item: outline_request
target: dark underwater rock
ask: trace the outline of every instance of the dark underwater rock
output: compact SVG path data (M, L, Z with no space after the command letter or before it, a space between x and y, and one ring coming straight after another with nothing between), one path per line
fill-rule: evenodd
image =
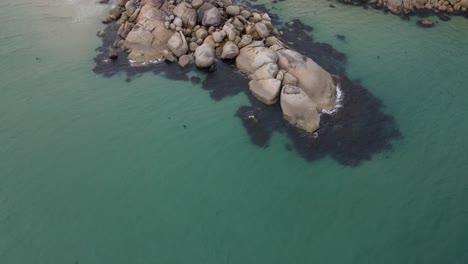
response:
M425 28L430 28L434 26L434 22L430 20L426 19L421 19L416 22L418 26Z

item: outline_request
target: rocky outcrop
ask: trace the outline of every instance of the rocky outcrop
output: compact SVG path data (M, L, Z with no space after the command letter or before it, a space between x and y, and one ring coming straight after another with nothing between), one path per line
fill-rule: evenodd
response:
M336 86L332 76L311 59L291 49L278 38L283 33L274 27L268 14L252 12L240 6L233 5L231 0L220 0L216 1L198 0L187 1L177 0L120 0L117 6L111 9L110 20L114 19L119 27L116 40L114 44L115 48L122 48L126 50L130 59L138 61L149 61L163 58L170 63L177 63L183 68L194 62L198 68L211 68L219 59L235 61L236 67L250 79L249 88L252 95L264 103L270 105L279 101L285 118L292 124L308 132L313 132L319 128L321 110L330 110L335 107L336 93Z
M467 12L468 6L468 0L368 0L366 1L360 1L359 4L365 4L374 5L385 8L395 14L408 14L413 11L422 10L433 10L437 12L442 12L450 14L455 14L465 12ZM358 2L351 0L341 0L344 2L353 4Z
M281 100L280 102L284 117L292 124L302 128L307 131L311 132L316 131L319 127L320 120L320 116L316 109L316 105L301 88L287 85L282 88L281 96Z
M336 86L330 74L323 69L311 59L304 56L292 50L282 49L277 52L279 58L278 63L279 67L293 76L297 79L297 86L316 103L318 111L326 110L330 110L334 108L336 99Z

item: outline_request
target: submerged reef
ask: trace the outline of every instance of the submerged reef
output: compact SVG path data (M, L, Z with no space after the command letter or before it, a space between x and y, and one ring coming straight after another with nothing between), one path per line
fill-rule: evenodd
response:
M95 72L109 77L119 72L125 72L130 77L145 72L164 74L167 78L201 83L202 87L210 91L210 96L216 101L245 91L252 105L241 106L235 115L240 118L250 137L253 144L266 148L274 132L285 133L292 141L285 148L295 151L310 162L328 156L344 165L357 166L377 153L392 149L392 141L401 137L394 118L383 112L383 104L366 89L346 76L345 66L346 56L328 44L315 42L310 35L314 28L296 19L283 24L279 22L279 18L262 5L255 5L248 1L240 1L236 5L229 0L215 1L203 0L181 1L145 0L120 0L118 4L111 7L110 15L102 21L107 24L106 29L98 33L103 42L95 59ZM206 78L201 80L188 74L195 70L207 71Z

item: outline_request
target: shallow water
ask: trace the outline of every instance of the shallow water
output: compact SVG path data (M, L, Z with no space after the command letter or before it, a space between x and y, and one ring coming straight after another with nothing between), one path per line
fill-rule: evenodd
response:
M248 104L250 100L243 93L213 101L208 90L188 82L171 80L151 73L135 76L127 83L124 72L108 78L93 73L95 52L101 41L95 35L106 8L88 0L59 1L46 0L20 1L0 4L0 78L0 263L368 263L468 263L468 218L467 141L468 123L463 120L467 109L466 75L468 36L468 20L458 17L429 29L417 28L414 17L409 22L376 10L340 5L330 9L328 1L286 1L275 4L258 0L256 4L266 3L286 21L295 17L314 27L314 40L331 44L347 56L346 70L350 78L357 80L385 105L385 111L395 119L402 136L393 146L392 151L383 152L357 167L345 167L329 157L310 162L284 146L291 143L285 134L275 133L266 149L253 145L236 112L240 106Z

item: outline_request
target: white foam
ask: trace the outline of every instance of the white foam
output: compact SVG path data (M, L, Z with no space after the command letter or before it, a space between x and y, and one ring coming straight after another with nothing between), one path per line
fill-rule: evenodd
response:
M138 62L134 60L128 60L130 64L131 67L138 67L145 66L151 64L156 64L164 61L163 57L162 59L148 61L146 62Z
M333 109L329 110L328 110L325 109L321 111L321 114L327 114L331 115L336 113L339 109L343 107L342 103L344 96L343 92L341 88L341 84L339 83L338 82L336 89L336 94L335 106Z

